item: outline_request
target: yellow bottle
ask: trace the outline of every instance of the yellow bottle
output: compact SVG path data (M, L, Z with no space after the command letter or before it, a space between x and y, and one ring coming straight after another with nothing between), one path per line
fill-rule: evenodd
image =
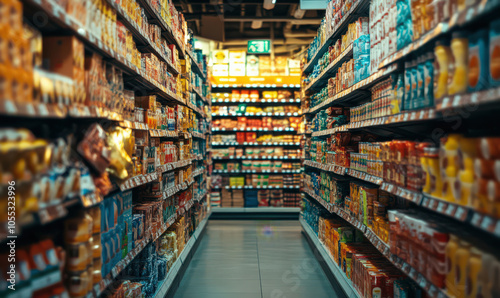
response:
M425 154L425 148L424 150L424 154L421 158L420 161L422 168L425 173L425 183L422 190L425 193L430 193L431 184L430 177L430 171L429 166L428 159Z
M480 283L479 282L480 276L482 269L482 253L484 253L475 247L472 247L470 251L470 257L468 267L466 287L466 298L477 298L476 293L477 294Z
M457 134L451 134L446 138L442 140L440 161L441 163L441 169L443 172L443 180L444 178L443 187L443 193L442 195L444 199L451 202L455 202L455 198L459 199L461 197L454 192L454 188L457 175L459 167L458 156L458 152L459 144L461 136Z
M429 172L430 188L429 193L433 196L440 198L442 195L442 191L443 187L439 161L439 148L425 148L426 153Z
M462 239L459 243L459 247L456 251L455 276L456 298L465 298L465 290L467 277L467 273L469 261L471 245L467 242Z
M450 61L452 58L452 54L449 45L447 41L442 40L436 42L435 53L436 61L439 66L435 68L434 81L435 79L434 88L434 98L439 99L448 94L448 69Z
M461 162L460 163L461 168L459 173L460 189L460 199L456 202L465 206L472 206L474 198L473 198L472 194L475 178L475 163L474 161L477 155L477 145L478 141L474 138L461 138L460 141Z
M451 95L463 93L467 90L468 68L468 40L465 32L453 32L452 37L451 46L451 50L453 55L454 65L454 74L450 73L448 74L453 77L448 87L448 94Z
M450 296L455 296L457 291L455 281L456 259L456 254L458 247L458 238L454 235L450 235L450 239L446 246L447 270L448 270L445 283L447 291Z

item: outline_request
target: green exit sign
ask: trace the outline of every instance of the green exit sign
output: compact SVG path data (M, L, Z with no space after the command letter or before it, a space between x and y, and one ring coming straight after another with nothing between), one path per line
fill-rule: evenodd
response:
M265 54L270 53L271 44L271 40L249 40L248 43L248 48L247 52L250 54Z

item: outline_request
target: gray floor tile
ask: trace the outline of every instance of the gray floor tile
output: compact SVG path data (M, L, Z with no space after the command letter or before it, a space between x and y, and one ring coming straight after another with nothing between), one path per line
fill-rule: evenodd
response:
M238 221L216 220L211 220L207 227L207 232L204 236L192 260L176 293L174 298L238 298L279 297L283 298L306 297L320 298L325 297L337 297L333 289L315 258L307 242L301 232L299 221L269 221L247 220ZM299 276L296 270L301 270Z

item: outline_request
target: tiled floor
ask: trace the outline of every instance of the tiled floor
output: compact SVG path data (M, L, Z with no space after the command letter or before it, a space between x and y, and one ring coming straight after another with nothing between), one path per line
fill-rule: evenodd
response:
M176 293L175 298L216 298L255 298L259 297L270 298L285 298L306 297L310 298L333 297L343 297L343 293L336 293L315 258L305 238L301 233L299 221L221 221L211 220L207 227L207 232L204 236L192 260Z

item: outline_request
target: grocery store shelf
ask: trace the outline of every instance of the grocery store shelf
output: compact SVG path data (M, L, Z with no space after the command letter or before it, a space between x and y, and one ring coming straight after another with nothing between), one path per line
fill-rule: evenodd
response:
M491 13L498 9L500 5L500 1L496 0L483 0L478 4L470 7L462 11L456 13L447 21L439 24L428 32L402 49L394 53L387 57L379 64L379 68L385 67L405 57L427 45L437 37L447 33L456 28L461 27L479 19L480 19L487 14Z
M236 207L214 207L212 213L232 213L236 212L253 213L299 213L301 208L297 207L242 207L244 208Z
M332 134L339 132L347 132L348 125L341 125L343 126L336 127L329 129L319 131L311 132L311 136L314 137L325 136L329 136Z
M206 215L206 218L202 220L191 237L185 245L184 248L170 269L167 275L163 281L161 281L155 294L154 297L168 297L173 296L174 291L176 290L179 285L180 281L185 270L189 264L192 256L195 252L203 236L203 232L205 231L211 211Z
M192 163L192 159L188 160L184 160L170 163L162 165L157 168L155 172L147 174L135 176L130 178L125 181L119 186L121 191L125 191L153 181L157 180L159 176L158 175L164 172L170 171L178 168L186 166Z
M94 50L115 65L121 69L127 74L131 75L140 85L147 86L150 92L155 92L161 97L168 100L172 100L176 102L185 105L184 101L161 85L146 75L145 71L140 69L118 53L111 49L93 34L91 30L82 30L79 24L74 21L65 11L62 7L53 0L24 0L23 3L36 8L36 10L44 12L49 20L53 21L61 29L69 31L83 41L86 46ZM80 112L74 115L70 109L70 115L79 116ZM146 0L141 0L144 2L149 2Z
M212 103L231 103L235 104L244 103L261 104L263 103L270 104L291 103L301 103L301 99L264 99L266 98L260 99L252 99L248 98L244 99L235 99L229 98L221 99L223 98L218 98L216 99L212 99Z
M362 232L365 236L373 245L384 256L396 267L412 279L424 290L432 297L437 297L441 298L448 297L444 291L438 288L412 267L401 259L395 255L391 254L390 247L375 234L370 228L366 226L356 218L350 215L342 209L337 206L330 204L331 208L326 210L337 215L345 220ZM319 203L324 206L321 199L317 196L310 196ZM309 195L310 191L311 190L305 189Z
M186 105L199 115L205 118L207 118L204 111L199 107L195 106L193 103L189 102L188 101Z
M300 146L300 142L245 142L241 143L235 142L212 142L211 145L214 146Z
M256 88L277 89L287 89L300 88L300 84L285 84L281 85L273 84L212 84L212 88L223 88L227 89L232 88L240 88L238 89L245 88L252 88L252 89Z
M204 103L208 103L207 98L202 95L202 91L197 88L193 87L192 89L193 93L195 93L199 99L203 101Z
M283 128L277 128L275 127L270 129L268 128L261 128L263 127L257 128L239 128L241 129L235 128L231 129L222 127L223 128L213 127L211 132L294 132L295 130L296 129L287 127Z
M316 88L324 86L328 81L329 78L337 71L338 67L342 65L346 61L353 57L353 47L352 42L342 53L323 70L317 77L304 88L306 92L310 90L316 90Z
M148 20L152 23L156 24L160 27L162 31L162 35L166 40L175 44L178 50L181 57L185 57L184 44L180 42L178 38L175 35L172 29L165 22L154 8L151 0L138 0L138 1L144 9L148 17Z
M300 186L296 185L284 186L274 186L270 185L264 186L259 186L245 185L243 186L224 186L225 189L300 189ZM219 187L214 187L214 189L222 189Z
M235 159L248 160L297 160L301 158L299 157L279 156L255 156L257 157L252 156L248 156L242 155L244 156L235 156L221 157L212 157L213 160L225 160L230 161Z
M333 164L324 164L309 160L305 160L303 164L306 166L313 167L322 170L335 173L335 174L340 175L345 175L347 172L347 168L345 167Z
M212 174L284 174L297 173L301 173L301 170L213 170Z
M179 70L172 64L172 60L167 58L156 46L147 36L143 31L141 27L134 22L123 9L122 7L115 2L110 0L105 1L116 10L118 19L132 34L140 43L147 46L151 52L162 60L167 63L169 70L175 74L179 74Z
M130 128L136 130L149 130L148 124L145 123L132 121L125 120L121 122L120 121L120 126L124 127L125 128Z
M319 252L314 254L317 258L321 257L320 264L324 264L323 268L326 274L329 278L332 285L339 285L347 297L361 297L358 293L353 286L351 281L346 277L344 273L334 261L332 257L328 251L318 238L316 234L301 216L299 219L299 221L302 226L304 234L308 240L315 252Z
M350 9L342 18L333 29L330 35L326 37L323 46L322 44L309 62L303 67L302 71L304 74L312 71L319 60L329 48L329 47L333 41L347 30L349 24L359 17L360 17L362 13L366 12L366 16L368 16L368 10L370 1L366 0L360 0L353 3Z
M275 117L294 116L299 116L301 115L297 112L284 112L270 113L266 112L256 113L248 113L244 112L246 113L242 113L224 114L212 113L213 118L214 117L238 117L242 116L249 117L256 117L271 116Z
M397 65L392 65L387 68L380 70L350 87L338 93L334 96L327 99L321 103L309 109L308 113L313 114L332 105L334 103L338 103L344 105L354 105L358 104L360 100L366 100L371 98L367 90L376 83L385 78L397 69Z
M94 297L99 297L103 292L114 280L118 276L122 270L126 268L135 257L150 243L155 241L175 222L177 218L177 214L173 214L167 221L156 233L148 235L145 239L138 244L136 244L136 247L112 269L110 274L102 279L99 283L94 286L93 291Z
M187 50L186 53L190 58L192 62L191 64L191 68L193 71L194 69L196 73L200 75L200 77L204 80L206 79L205 75L202 70L202 67L199 65L194 56L194 53L189 50Z
M157 129L150 129L149 131L151 136L154 137L168 137L175 138L179 136L177 132L178 131L172 131Z
M204 173L206 169L204 168L197 168L197 169L193 171L192 176L195 177L200 175Z
M204 139L206 138L204 133L199 132L195 131L192 131L191 134L193 138L197 138Z
M448 96L438 100L436 100L436 106L438 111L444 111L448 110L465 108L469 112L473 112L479 106L485 106L491 104L496 104L500 103L500 88L494 88L490 89L466 94L460 94L450 97Z

